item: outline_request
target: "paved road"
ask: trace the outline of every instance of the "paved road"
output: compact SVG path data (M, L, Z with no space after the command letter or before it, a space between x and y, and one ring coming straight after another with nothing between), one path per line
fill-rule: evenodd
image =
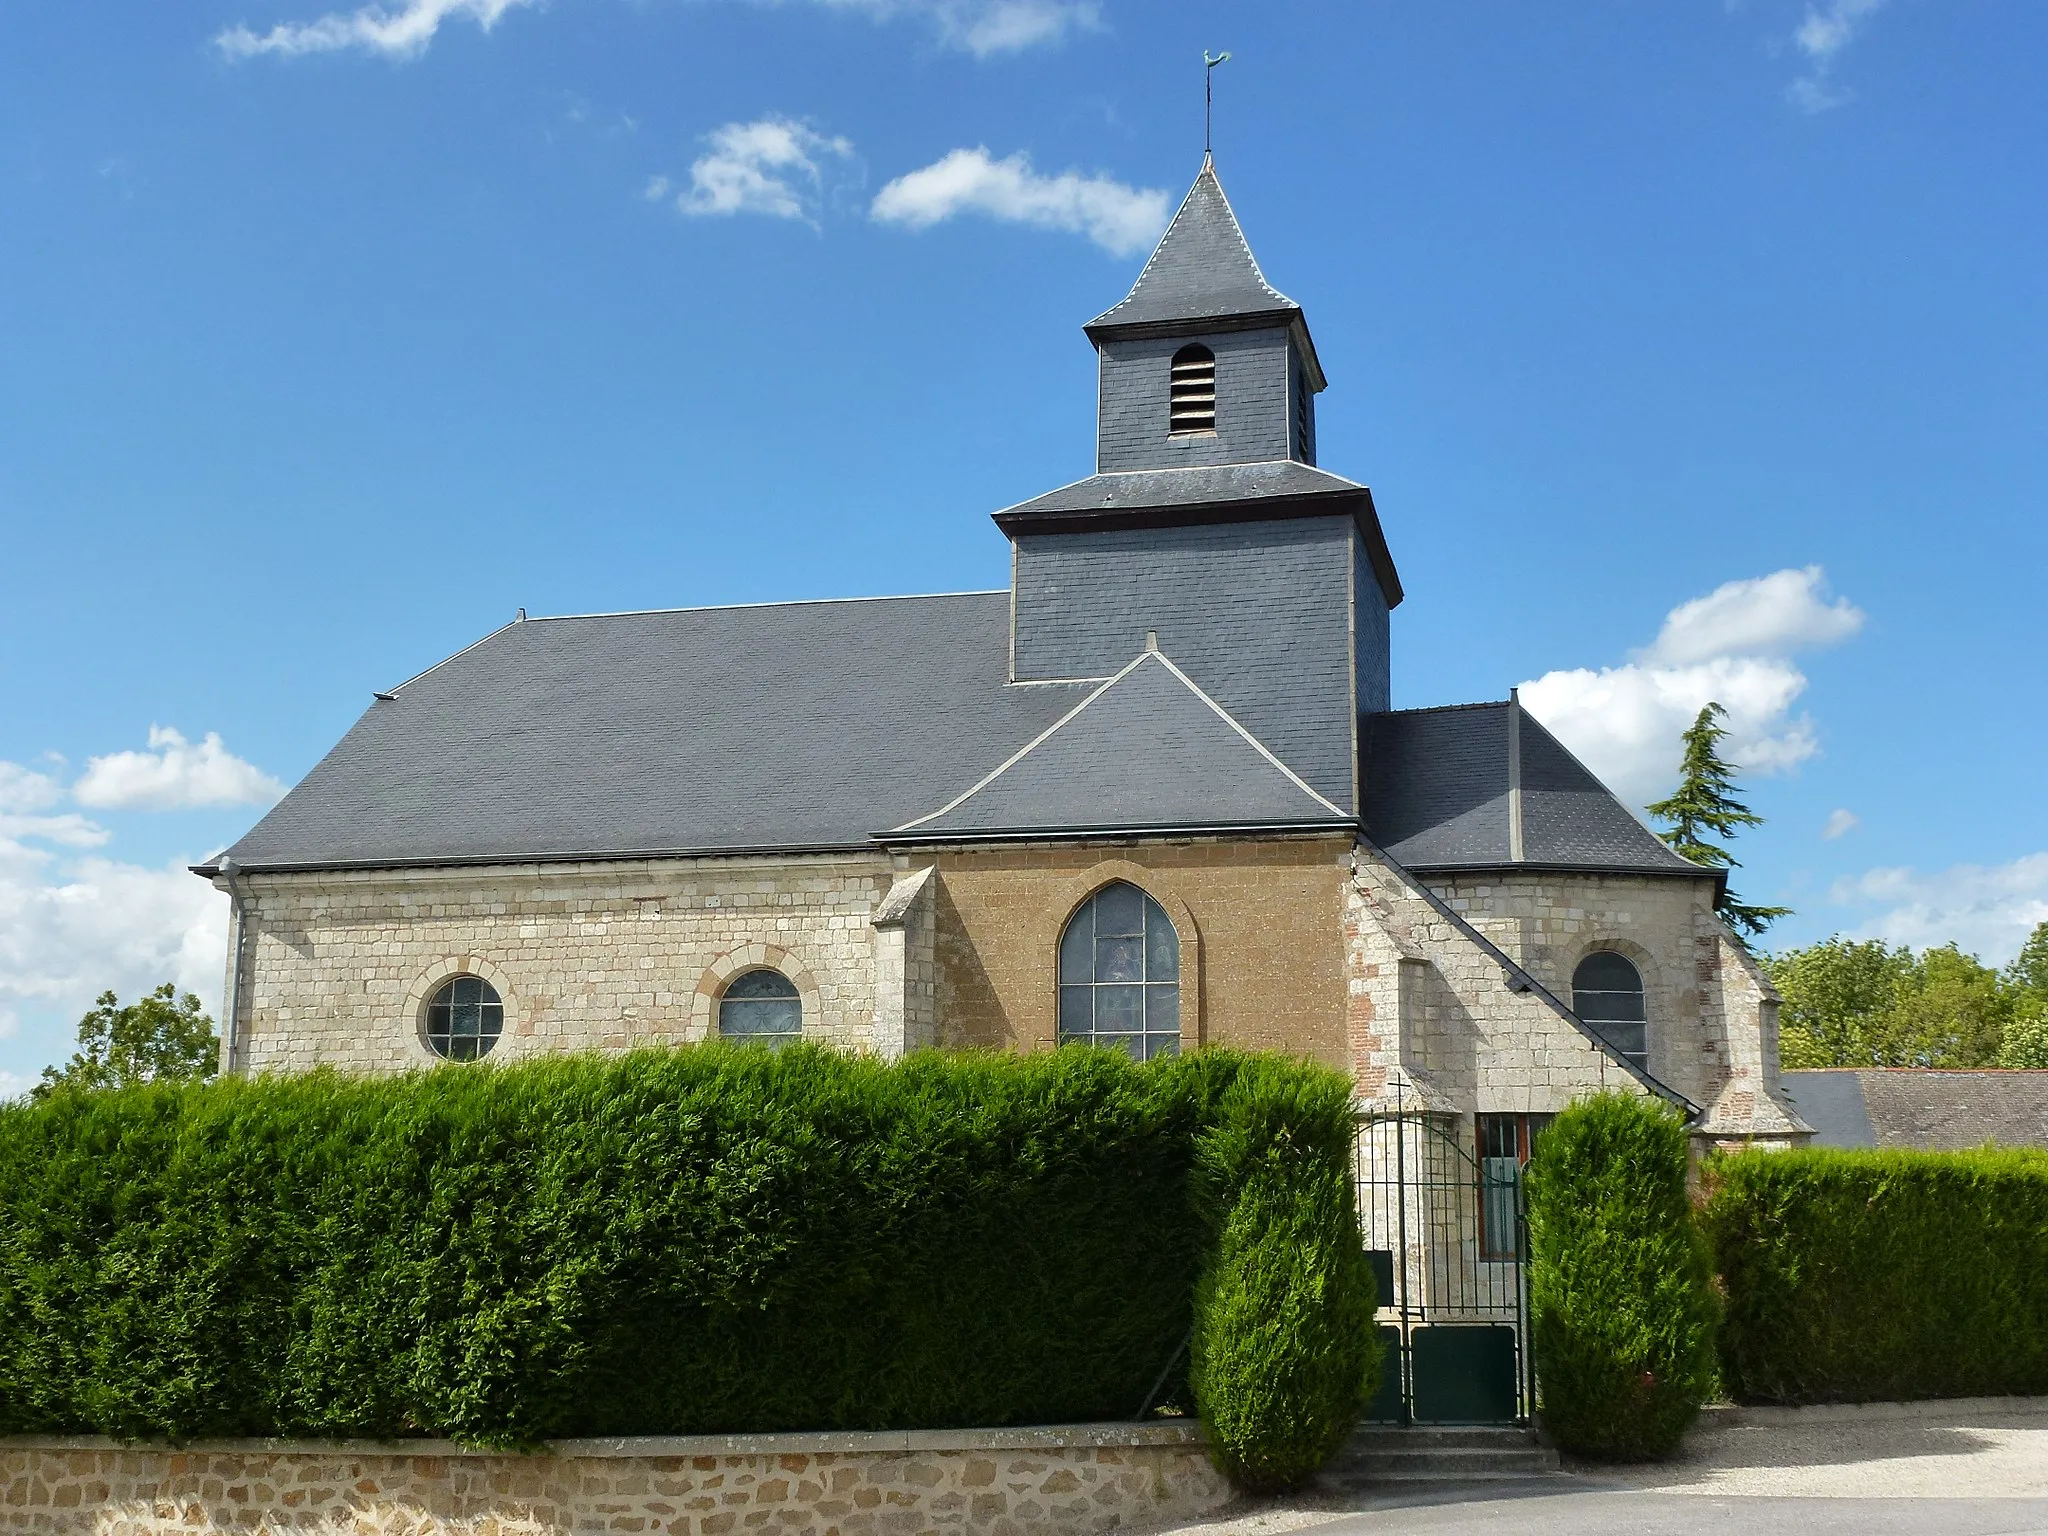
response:
M1735 1536L1752 1532L1786 1536L2048 1536L2048 1499L1962 1498L1858 1498L1723 1496L1621 1489L1560 1488L1549 1482L1481 1498L1471 1489L1359 1500L1360 1508L1296 1530L1301 1536L1372 1536L1578 1536Z

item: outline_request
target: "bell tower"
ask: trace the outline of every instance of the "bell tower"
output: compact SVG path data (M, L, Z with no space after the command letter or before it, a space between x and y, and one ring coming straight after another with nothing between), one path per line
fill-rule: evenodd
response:
M1317 468L1314 399L1326 382L1300 306L1266 282L1206 155L1200 173L1127 297L1084 327L1099 356L1098 447L1095 474L994 514L1013 546L1011 681L1109 678L1147 649L1158 649L1264 747L1334 805L1357 805L1357 718L1389 708L1389 614L1403 594L1367 487Z
M1099 357L1098 473L1292 460L1315 464L1314 397L1326 383L1301 307L1267 283L1218 180L1212 159L1205 155L1200 173L1127 297L1084 327Z

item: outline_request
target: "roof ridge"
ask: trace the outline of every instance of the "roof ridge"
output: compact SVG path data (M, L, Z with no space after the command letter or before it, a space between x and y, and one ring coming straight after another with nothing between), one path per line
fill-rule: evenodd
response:
M1008 587L932 593L912 593L772 600L739 603L707 604L633 610L617 610L567 614L531 615L520 623L542 623L581 620L803 606L819 606L828 604L907 601L972 596L1008 595Z
M1498 700L1427 706L1361 712L1369 717L1388 715L1412 715L1446 713L1460 711L1507 708L1508 700Z
M1725 881L1725 873L1687 858L1669 845L1600 775L1594 772L1537 716L1516 699L1515 703L1524 722L1533 725L1561 753L1627 815L1631 823L1643 833L1661 854L1678 866L1685 866L1718 876ZM1517 749L1526 754L1526 745Z
M904 832L947 815L987 787L1053 736L1111 688L1141 665L1150 652L1140 652L1138 656L1112 676L982 779L938 809L893 828L890 832Z
M1213 167L1213 157L1205 152L1203 173L1212 183L1228 214L1239 245L1252 268L1255 278L1268 294L1283 303L1299 308L1297 302L1275 288L1264 275L1260 264L1250 247L1234 208ZM1198 174L1197 185L1201 178Z
M1147 652L1155 657L1183 684L1298 788L1342 819L1350 815L1316 790L1286 764L1226 709L1196 683L1161 651Z
M1130 662L1004 762L964 792L936 810L890 829L888 835L907 833L927 823L940 820L974 798L1048 742L1149 660L1158 662L1190 695L1207 707L1295 788L1343 822L1356 819L1310 785L1161 651L1149 645Z

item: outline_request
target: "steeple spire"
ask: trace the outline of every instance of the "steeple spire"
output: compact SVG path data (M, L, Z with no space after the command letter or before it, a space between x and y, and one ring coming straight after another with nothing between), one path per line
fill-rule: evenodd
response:
M1092 340L1139 334L1148 329L1197 321L1243 322L1271 316L1267 323L1285 324L1301 315L1300 306L1267 283L1218 180L1212 158L1206 154L1199 174L1127 297L1083 328Z

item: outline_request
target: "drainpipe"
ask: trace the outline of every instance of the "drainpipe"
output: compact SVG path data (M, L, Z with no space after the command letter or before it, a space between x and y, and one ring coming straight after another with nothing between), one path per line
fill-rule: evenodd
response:
M218 866L221 880L230 898L230 950L222 1012L222 1038L220 1075L224 1077L236 1075L241 1065L240 1014L241 973L246 926L246 910L244 893L236 880L236 865L232 859L224 856Z
M1523 810L1521 734L1522 713L1518 688L1511 688L1507 714L1509 857L1512 862L1521 863L1525 859Z

